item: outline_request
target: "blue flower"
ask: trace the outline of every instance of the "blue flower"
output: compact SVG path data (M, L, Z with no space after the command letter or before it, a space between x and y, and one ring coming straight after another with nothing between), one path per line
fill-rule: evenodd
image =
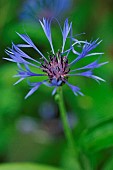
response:
M54 88L52 94L55 94L57 89L59 86L63 86L65 83L73 91L75 95L83 95L83 93L81 92L79 87L73 85L68 82L69 77L74 76L82 76L94 79L98 82L100 81L104 81L103 79L93 74L93 70L100 67L108 62L99 63L99 59L96 60L82 67L78 68L76 68L76 67L76 63L84 58L98 55L102 55L104 53L95 53L91 51L96 48L100 43L102 41L97 40L89 42L85 41L80 41L74 38L72 34L72 23L68 23L68 19L65 20L63 28L61 27L59 23L58 23L61 30L62 38L62 42L61 51L59 51L55 52L54 49L52 41L51 28L51 24L52 20L50 20L43 18L43 21L39 20L39 21L46 36L49 42L51 49L51 55L48 56L48 58L44 56L41 52L36 46L27 34L21 34L17 33L20 37L27 44L20 44L14 45L16 44L12 43L12 48L8 48L5 53L10 57L8 58L3 58L9 61L17 63L18 69L18 73L14 76L21 78L14 84L16 84L27 78L32 77L37 77L42 76L40 77L45 77L45 80L40 82L33 82L33 83L29 81L28 83L31 87L31 89L25 98L26 98L34 93L42 84ZM21 48L33 48L40 55L40 59L39 61L35 59L34 59L24 52ZM65 50L64 49L66 42L67 38L68 39L70 40L70 44L69 49ZM71 52L76 56L70 63L68 59L70 55L70 51ZM37 73L35 73L31 70L31 66L36 68L37 69ZM81 52L76 51L75 48L76 44L81 50ZM41 72L43 73L38 73L39 70L43 71ZM75 67L73 70L72 66Z
M31 19L33 22L33 19L36 19L37 17L41 19L44 17L49 19L53 17L55 17L55 18L60 16L67 12L71 7L72 5L72 0L31 0L33 1L29 0L26 0L23 5L23 7L21 13L21 18L24 19L29 19L27 20Z

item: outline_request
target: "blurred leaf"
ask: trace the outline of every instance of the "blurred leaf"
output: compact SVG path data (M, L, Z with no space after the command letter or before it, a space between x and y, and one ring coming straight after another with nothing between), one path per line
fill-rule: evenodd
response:
M113 156L107 163L103 169L104 170L113 170Z
M103 122L92 128L84 131L81 136L79 140L79 144L83 147L84 150L90 153L96 152L103 149L107 148L111 146L113 146L113 119Z
M78 157L72 154L70 150L70 148L65 148L67 149L63 152L63 156L61 162L62 160L61 164L62 162L62 167L66 170L82 170L81 167ZM88 168L87 170L89 170Z
M14 73L14 69L16 70L14 66L12 65L5 65L0 68L0 69L2 76L0 80L1 87L0 90L0 96L1 94L0 103L1 103L0 110L0 116L6 116L6 119L8 115L11 118L17 116L17 114L18 114L21 107L21 93L18 91L16 91L16 88L14 88L13 84L15 80L11 77L16 73Z
M0 155L4 154L7 150L8 146L11 141L13 135L12 134L14 133L13 129L13 125L9 125L5 126L5 125L2 127L0 127ZM4 120L0 120L0 123L4 123L2 121Z
M5 164L0 166L0 170L61 170L61 169L48 166L40 165L33 164L27 163L22 163L24 164L20 163L22 164L16 163L12 164Z

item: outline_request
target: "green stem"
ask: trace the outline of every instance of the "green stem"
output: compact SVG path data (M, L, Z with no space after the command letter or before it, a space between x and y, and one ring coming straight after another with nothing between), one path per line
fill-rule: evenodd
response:
M75 148L74 145L74 141L72 135L72 134L68 121L65 107L63 99L62 87L59 87L57 92L58 96L58 104L60 112L61 118L63 125L65 136L68 142L68 144L71 150L72 148L73 152Z
M78 160L78 155L79 155L77 147L75 145L72 134L68 121L65 107L63 97L62 87L59 87L57 93L56 100L57 100L60 112L60 114L64 130L65 136L67 140L69 149L71 156L70 154L71 158L71 164L73 161L73 166L74 166L72 169L72 163L71 165L71 169L76 170L74 169L79 170L81 170L81 167ZM70 169L69 167L68 169Z

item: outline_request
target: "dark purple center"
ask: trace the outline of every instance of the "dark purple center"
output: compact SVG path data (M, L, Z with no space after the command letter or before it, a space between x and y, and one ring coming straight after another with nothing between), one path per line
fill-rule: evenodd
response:
M56 80L57 82L62 81L62 83L65 83L65 79L66 81L68 77L67 74L68 74L70 70L68 64L68 60L66 56L61 56L61 54L59 51L56 55L50 56L49 57L49 62L44 61L43 65L42 63L42 68L43 72L46 72L50 80L51 83L53 81L51 80Z

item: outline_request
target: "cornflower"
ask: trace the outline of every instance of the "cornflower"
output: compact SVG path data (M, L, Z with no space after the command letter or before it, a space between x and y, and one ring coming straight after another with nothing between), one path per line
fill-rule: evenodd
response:
M61 26L59 22L58 23L59 26L61 31L62 39L62 45L59 51L55 52L52 41L51 29L51 25L52 19L51 20L43 18L43 21L39 20L39 21L46 36L49 42L51 49L51 55L48 56L48 58L42 54L42 53L36 46L31 39L27 34L21 34L17 33L19 36L26 44L20 44L14 45L16 44L12 43L12 48L10 48L6 49L6 54L10 57L8 58L3 58L9 61L17 63L18 69L18 73L14 76L21 78L14 84L17 84L23 80L29 77L46 77L44 81L38 82L32 82L28 81L28 83L31 87L31 89L28 93L25 98L26 98L33 94L42 84L54 88L52 94L54 95L59 87L64 85L65 84L73 91L75 95L83 95L83 94L78 86L75 86L69 83L69 77L82 76L90 78L96 80L97 82L101 81L105 81L105 80L93 74L93 70L100 67L108 62L98 63L99 59L96 60L82 67L78 68L76 68L76 63L87 57L95 56L97 55L101 55L104 53L95 53L91 51L96 48L101 42L98 39L93 41L88 42L86 41L80 41L74 38L72 34L72 22L70 23L69 24L68 19L65 20L63 28ZM24 52L21 48L33 48L40 56L40 60L38 60L34 59ZM70 45L68 49L64 50L67 39L71 40L70 41ZM76 56L70 63L69 61L70 52L71 52ZM37 68L37 72L36 73L32 71L31 70L30 66ZM82 52L78 52L75 48L76 45L80 47ZM38 73L39 68L42 72L43 73ZM71 66L75 66L74 70Z
M55 18L60 16L60 19L62 14L62 16L71 8L72 4L72 0L31 0L33 1L29 0L27 0L23 3L23 7L22 8L20 17L23 19L29 19L27 20L31 19L33 22L33 19L39 18L42 19L44 17L49 19L55 17Z

